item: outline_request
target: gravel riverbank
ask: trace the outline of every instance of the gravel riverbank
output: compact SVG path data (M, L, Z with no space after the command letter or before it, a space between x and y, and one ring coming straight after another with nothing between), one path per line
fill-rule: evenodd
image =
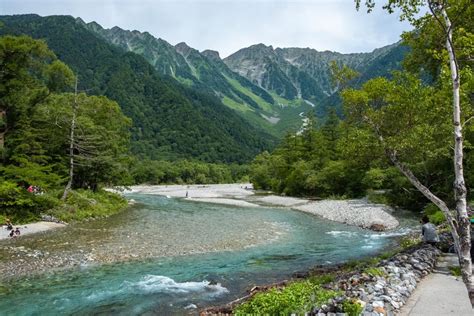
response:
M389 207L382 205L370 203L362 199L357 200L326 200L311 202L301 205L294 206L291 208L310 213L331 220L341 222L343 223L377 231L382 231L396 228L399 224L398 220L390 214L391 210Z
M232 205L244 207L269 206L283 207L305 212L334 221L356 226L377 231L391 230L399 226L399 222L395 217L390 214L394 211L389 207L384 205L369 203L366 199L348 200L331 200L313 201L308 199L273 195L262 195L252 189L252 184L248 183L236 184L198 185L173 185L165 186L161 185L153 186L144 185L140 186L132 186L126 193L156 194L169 197L182 198L186 198L190 200L211 203Z

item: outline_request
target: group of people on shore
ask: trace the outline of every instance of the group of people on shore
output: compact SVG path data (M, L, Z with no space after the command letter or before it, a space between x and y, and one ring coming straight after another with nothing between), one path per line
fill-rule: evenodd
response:
M14 238L20 236L21 233L19 228L17 226L16 229L13 229L13 226L10 220L8 218L6 221L6 228L9 232L8 236L12 238Z

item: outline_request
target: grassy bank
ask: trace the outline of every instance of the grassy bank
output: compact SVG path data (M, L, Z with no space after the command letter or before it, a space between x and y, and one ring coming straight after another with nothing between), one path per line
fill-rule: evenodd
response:
M70 193L65 201L61 201L62 190L52 190L38 194L30 193L23 187L17 185L16 183L5 181L0 186L0 223L4 223L8 217L15 224L27 223L40 220L42 214L51 215L60 220L65 222L78 221L90 218L94 218L108 216L121 210L127 206L127 201L119 195L101 190L94 192L87 190L75 190Z
M104 191L93 192L86 190L77 190L71 192L65 202L50 210L46 213L66 222L76 221L80 221L85 219L103 217L109 216L122 210L128 205L126 199L115 193Z
M311 306L325 304L328 300L336 297L342 295L342 292L323 288L323 285L332 281L335 277L330 274L325 274L324 276L312 277L302 281L296 281L283 288L273 288L266 292L257 293L251 300L237 307L234 311L234 315L289 315L295 313L299 315L311 310Z

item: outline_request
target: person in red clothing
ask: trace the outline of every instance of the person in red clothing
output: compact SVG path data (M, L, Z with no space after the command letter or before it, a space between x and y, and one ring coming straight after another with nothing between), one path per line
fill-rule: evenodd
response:
M30 185L27 190L28 192L33 193L34 189L35 188L31 185Z

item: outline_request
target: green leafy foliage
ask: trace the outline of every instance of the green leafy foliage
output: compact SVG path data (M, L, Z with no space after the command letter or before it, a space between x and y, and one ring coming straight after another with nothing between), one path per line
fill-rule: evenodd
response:
M403 249L407 249L419 244L421 242L421 238L418 236L406 236L401 239L399 243L401 248Z
M304 313L310 311L313 306L320 306L325 303L330 299L340 295L340 292L331 290L324 289L318 284L307 280L292 283L282 289L272 289L266 292L256 294L250 301L241 305L234 311L235 315L289 315L294 313L298 315L304 315Z
M5 218L8 217L13 223L26 222L39 218L37 217L43 212L57 206L59 204L59 200L54 195L47 192L40 195L33 194L27 191L25 187L18 186L15 182L7 181L0 182L0 204L1 216Z
M343 305L343 309L345 313L346 313L350 316L357 316L361 315L363 311L363 307L358 301L354 299L352 299L344 301Z
M428 203L423 210L423 213L427 215L431 223L435 225L439 225L446 221L445 217L441 210L435 205L432 203Z
M127 206L127 202L124 198L117 194L101 190L102 191L93 192L89 190L72 190L64 203L56 207L51 209L48 213L61 220L67 222L78 221L90 218L106 217L115 213L123 209Z
M379 267L369 267L365 269L364 272L373 277L380 277L385 275L386 273Z
M461 269L459 266L449 266L448 269L450 270L451 274L452 275L456 277L460 277L462 276Z
M190 161L184 160L175 162L140 160L132 163L131 169L131 173L134 183L161 184L169 184L173 183L180 184L202 184L225 183L248 182L247 174L249 169L247 165L228 164L229 165L205 163L197 161Z
M76 101L78 106L75 130L76 138L74 143L76 164L73 187L97 189L99 185L127 184L131 182L127 175L127 169L129 161L129 134L130 120L123 115L118 104L104 97L88 96L82 93L76 97L72 94L52 95L37 107L32 121L36 129L36 136L43 143L43 147L52 157L49 161L51 165L56 165L58 172L64 173L67 166L64 153L69 146L69 136L72 117L72 104Z
M364 194L366 188L371 188L370 183L366 186L361 180L369 167L366 160L353 159L353 152L348 153L346 144L351 136L344 123L341 123L333 111L325 122L318 127L315 118L308 115L306 127L299 134L288 134L278 148L272 153L265 152L257 156L251 166L250 178L255 188L269 190L290 195L302 195L322 197L349 196L359 196ZM373 163L378 162L374 158Z

